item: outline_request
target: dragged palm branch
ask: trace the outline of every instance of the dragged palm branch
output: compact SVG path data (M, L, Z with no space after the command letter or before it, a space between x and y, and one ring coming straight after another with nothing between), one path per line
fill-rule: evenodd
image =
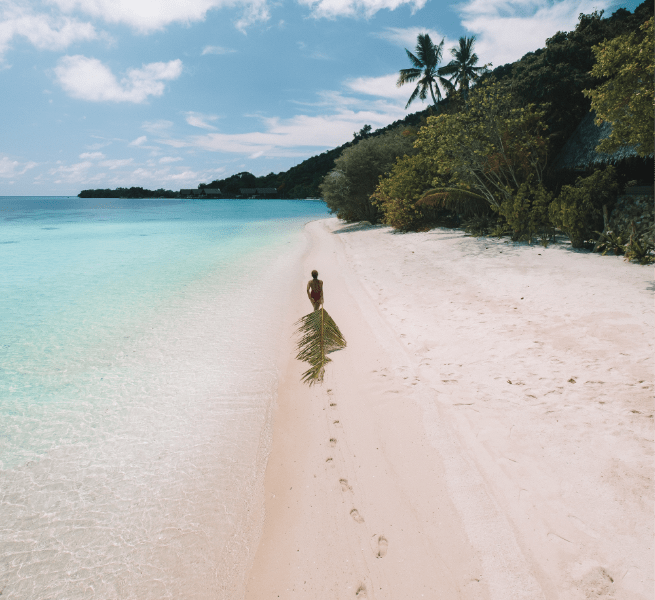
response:
M296 332L300 339L297 344L297 359L309 363L310 367L302 376L302 381L310 386L323 381L326 364L332 361L327 355L332 352L346 347L346 341L336 324L321 305L321 308L306 315L295 323L298 327Z

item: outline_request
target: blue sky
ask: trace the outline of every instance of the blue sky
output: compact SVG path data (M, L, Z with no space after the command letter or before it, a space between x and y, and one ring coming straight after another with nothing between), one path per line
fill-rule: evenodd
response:
M425 106L418 102L404 110L411 87L396 88L397 70L410 66L402 48L414 49L417 33L428 32L436 43L445 37L447 50L463 35L476 35L480 62L501 65L537 48L558 30L572 30L580 13L603 9L609 14L621 6L633 10L640 2L603 0L465 0L459 3L433 0L0 0L0 73L2 97L0 116L0 195L76 195L81 189L139 185L148 188L181 189L247 170L257 175L285 170L308 157L348 141L366 123L378 128Z

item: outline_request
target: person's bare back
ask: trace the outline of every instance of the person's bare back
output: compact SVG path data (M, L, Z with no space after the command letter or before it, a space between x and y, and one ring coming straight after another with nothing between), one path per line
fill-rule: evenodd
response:
M323 281L318 279L318 272L314 269L311 274L313 279L308 282L306 291L309 299L312 304L314 311L318 310L324 302L323 291Z

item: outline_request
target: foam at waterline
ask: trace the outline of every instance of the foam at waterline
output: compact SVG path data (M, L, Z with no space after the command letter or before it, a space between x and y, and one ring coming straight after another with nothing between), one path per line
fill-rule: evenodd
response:
M231 270L236 279L226 287L226 271L205 277L169 299L149 321L133 327L118 354L112 354L112 339L99 352L98 378L84 377L74 383L76 395L85 401L82 405L60 398L55 418L46 419L53 405L43 407L44 436L53 438L60 434L60 443L34 462L0 473L4 495L0 507L4 532L3 553L6 558L0 577L3 595L10 598L85 598L89 597L180 598L221 598L229 568L237 579L240 565L230 565L225 553L226 545L238 555L247 541L239 538L258 465L254 464L276 382L275 363L281 312L287 294L288 266L296 263L301 249L296 235L292 249L274 257L266 249L233 263ZM39 421L38 410L30 416Z

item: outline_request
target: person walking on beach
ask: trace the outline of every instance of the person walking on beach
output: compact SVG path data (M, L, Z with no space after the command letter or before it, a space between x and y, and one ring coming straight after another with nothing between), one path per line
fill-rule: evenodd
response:
M311 271L312 278L307 285L307 294L312 304L314 311L317 311L324 302L323 291L323 281L318 279L318 272L315 270Z

